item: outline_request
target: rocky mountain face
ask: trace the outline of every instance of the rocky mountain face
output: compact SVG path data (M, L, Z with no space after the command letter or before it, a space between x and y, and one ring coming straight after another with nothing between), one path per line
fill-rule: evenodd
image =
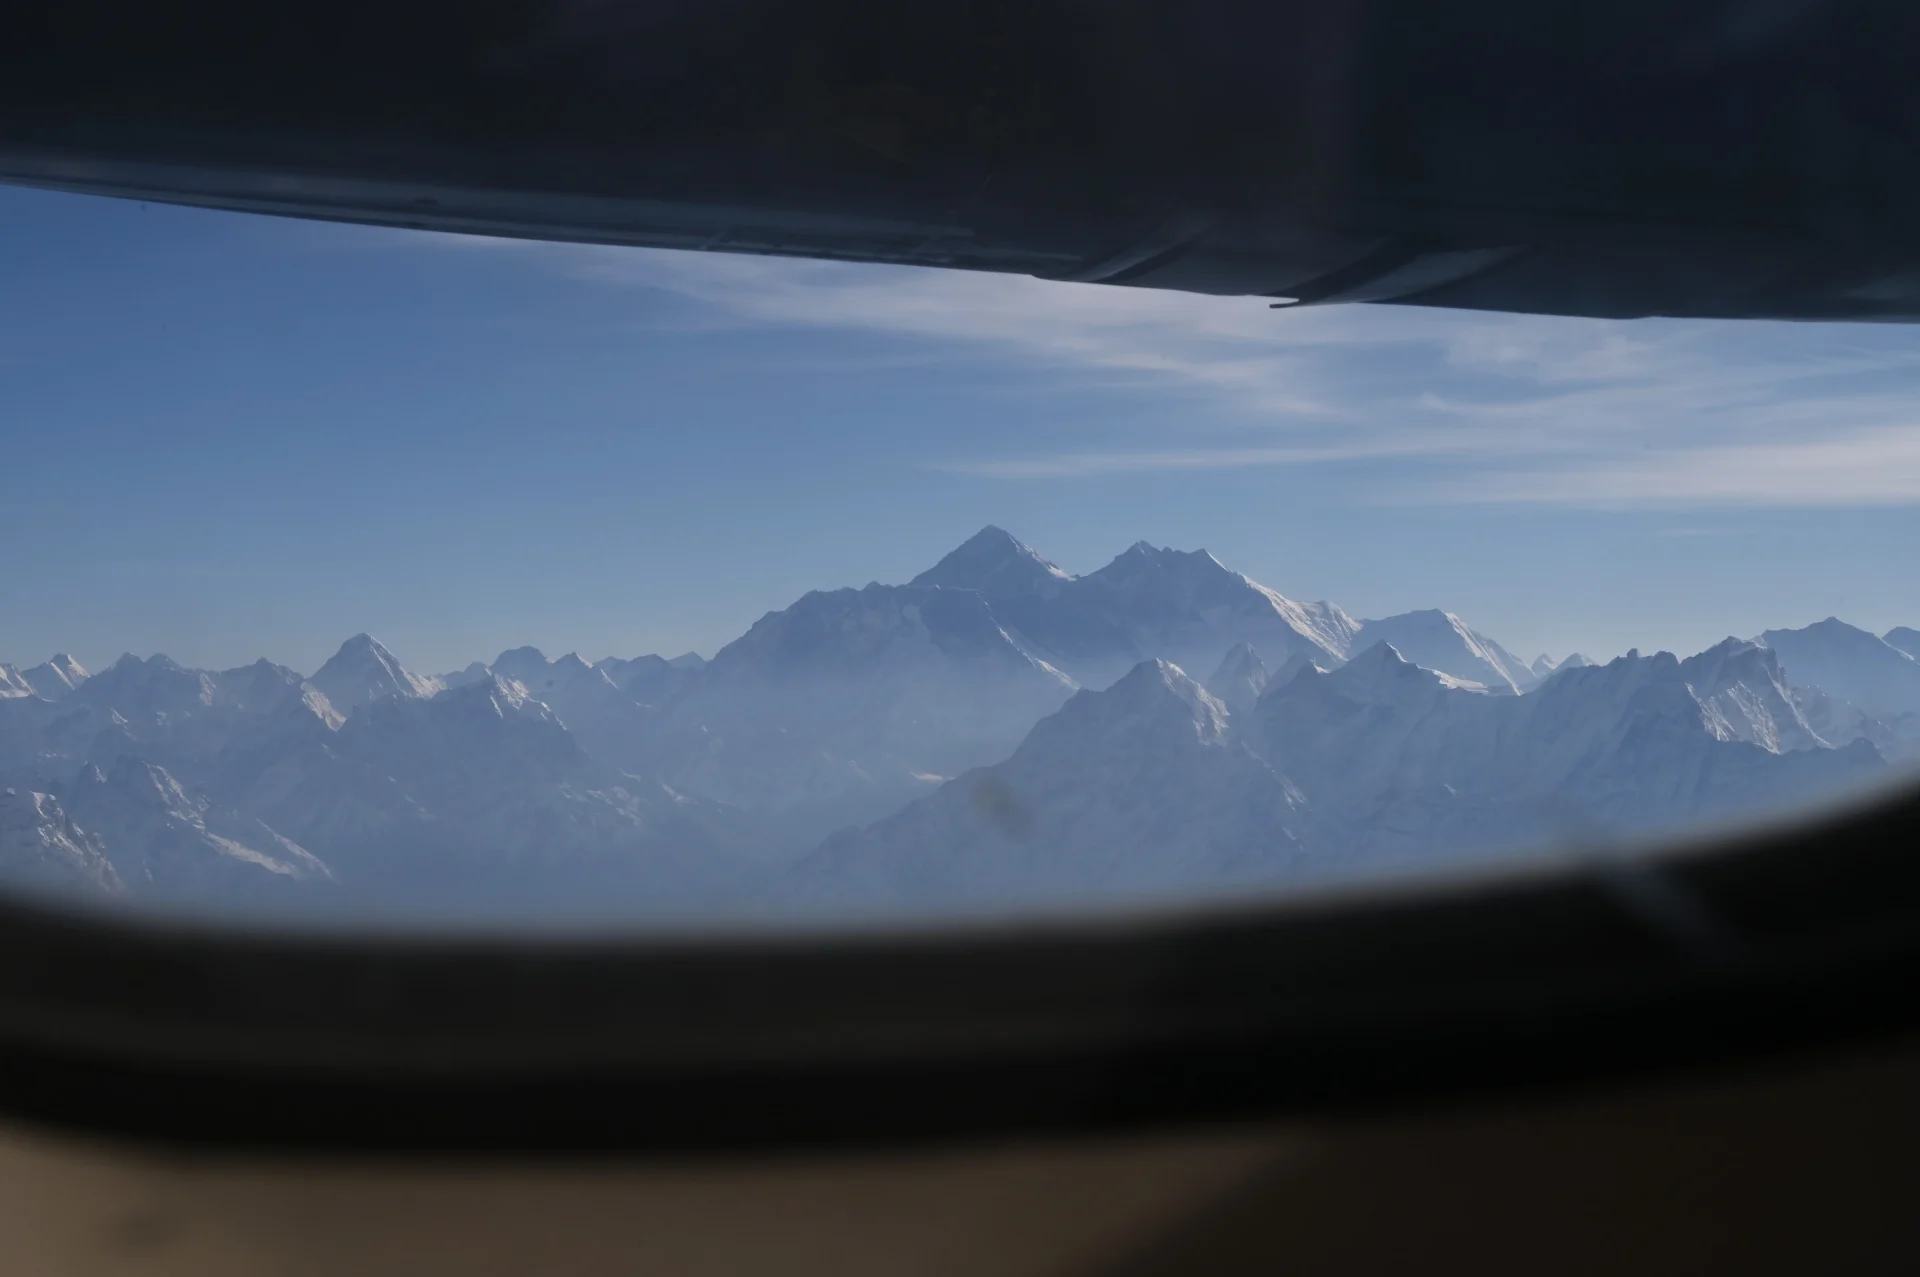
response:
M1248 748L1231 726L1231 711L1176 666L1159 659L1143 662L1107 690L1082 692L1038 724L1005 762L969 773L866 830L831 839L798 866L796 896L836 907L930 910L1045 907L1109 898L1271 885L1295 875L1308 856L1297 827L1310 818L1295 787Z
M331 883L332 873L322 861L259 819L221 808L204 794L191 792L165 769L124 754L106 771L89 762L69 789L72 819L103 843L118 879L139 896L191 903L208 899L259 900Z
M0 878L8 888L52 893L100 901L123 895L123 885L100 839L77 826L52 795L9 787L0 789Z

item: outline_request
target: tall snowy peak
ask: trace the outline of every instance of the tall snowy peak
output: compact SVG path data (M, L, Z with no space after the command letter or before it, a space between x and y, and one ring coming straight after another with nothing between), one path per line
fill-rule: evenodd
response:
M942 558L935 566L915 577L909 584L920 587L936 586L976 590L991 599L1030 594L1048 594L1074 578L1002 529L990 525Z
M1540 681L1534 671L1495 641L1475 631L1455 615L1435 608L1362 622L1350 649L1357 653L1380 641L1390 643L1404 659L1429 669L1496 691L1519 694Z
M0 699L33 697L37 695L36 689L27 681L16 667L10 664L0 664Z
M1831 617L1798 630L1767 630L1759 640L1778 654L1781 667L1793 685L1814 687L1853 703L1870 714L1895 717L1920 713L1920 661L1880 637Z
M1215 669L1229 650L1241 642L1253 645L1268 659L1283 661L1300 651L1327 665L1344 659L1356 624L1333 605L1299 603L1230 570L1204 550L1183 552L1139 542L1095 572L1077 578L1048 573L1041 587L1020 593L1002 587L991 600L995 617L1035 652L1086 686L1105 686L1145 659L1159 657L1202 673Z
M368 634L361 633L345 641L335 654L308 680L323 693L334 708L345 714L389 696L417 699L430 697L442 690L436 680L416 675L406 670L389 650Z
M1708 726L1723 739L1748 741L1774 753L1824 747L1836 743L1824 739L1809 722L1799 698L1782 673L1776 652L1759 644L1731 638L1680 663L1681 674L1707 712Z
M1161 657L1201 673L1214 669L1232 646L1245 641L1257 647L1268 659L1282 661L1302 650L1328 666L1344 659L1358 624L1333 604L1296 602L1227 568L1205 550L1181 551L1139 542L1096 571L1077 577L1066 573L999 528L987 528L915 580L919 584L941 583L977 590L987 596L1001 625L1027 649L1087 686L1105 686L1146 658Z

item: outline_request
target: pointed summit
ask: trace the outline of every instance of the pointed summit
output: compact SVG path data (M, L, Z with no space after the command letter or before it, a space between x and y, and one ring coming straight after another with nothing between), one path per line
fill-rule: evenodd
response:
M889 908L971 908L988 902L1021 906L1067 901L1083 907L1092 898L1148 897L1178 891L1278 881L1301 852L1291 827L1301 815L1296 793L1286 781L1234 738L1225 708L1165 659L1140 661L1106 691L1082 691L1057 712L1036 724L1009 760L962 776L871 828L833 838L807 860L808 875L842 899L864 896Z
M1186 704L1199 704L1205 690L1178 666L1162 658L1151 658L1142 661L1104 693L1118 700L1129 698L1159 698L1163 692L1170 692Z
M1268 685L1269 675L1264 663L1250 644L1243 642L1231 648L1206 686L1208 692L1225 703L1235 712L1251 708ZM1304 656L1296 654L1295 660L1305 660Z
M378 640L363 632L347 640L308 682L318 688L336 710L344 714L369 703L394 695L411 699L428 698L441 689L435 680L411 674Z
M1403 703L1412 698L1424 698L1439 693L1458 691L1486 694L1486 686L1410 662L1394 645L1383 640L1372 644L1327 676L1327 685L1350 699L1365 703Z
M43 663L21 673L20 677L42 698L50 701L61 699L90 677L90 673L69 655L60 653Z
M499 653L491 667L494 672L504 677L521 683L530 688L536 688L547 682L551 675L552 664L538 648L529 645Z
M1397 647L1387 640L1378 640L1357 652L1342 669L1344 678L1355 678L1364 674L1368 677L1375 677L1413 665L1400 652Z
M1718 738L1748 741L1775 753L1830 745L1814 729L1788 685L1774 651L1751 641L1729 637L1715 646L1680 662L1680 673L1702 708L1709 728Z
M1330 664L1324 665L1317 662L1305 653L1296 653L1267 675L1266 689L1282 688L1311 671L1312 676L1324 675L1335 667Z
M1352 644L1356 651L1384 642L1391 643L1403 658L1419 666L1492 690L1517 694L1536 684L1538 677L1533 670L1493 640L1471 629L1458 616L1438 609L1429 609L1363 622Z
M1767 630L1759 640L1778 654L1780 664L1790 682L1799 687L1813 686L1856 705L1871 714L1881 717L1920 713L1920 661L1878 636L1831 617L1798 630Z
M910 584L921 587L934 586L975 590L989 598L1003 598L1048 591L1074 578L999 527L990 524L940 560L934 567L914 578Z
M1189 731L1201 742L1217 742L1226 738L1228 709L1177 665L1160 658L1142 661L1105 691L1079 693L1055 718L1067 723L1078 723L1082 730L1095 727L1105 732L1136 732L1149 722L1158 731L1174 730L1184 738Z
M1255 645L1267 661L1283 661L1300 650L1327 667L1343 661L1358 623L1333 605L1293 601L1227 567L1205 550L1183 551L1140 542L1094 572L1070 577L997 528L988 528L914 583L919 586L940 584L976 590L986 598L999 625L1036 656L1087 686L1104 686L1123 675L1144 658L1158 656L1202 675L1217 668L1227 651L1241 641ZM1016 590L1011 583L1025 579L1029 583Z

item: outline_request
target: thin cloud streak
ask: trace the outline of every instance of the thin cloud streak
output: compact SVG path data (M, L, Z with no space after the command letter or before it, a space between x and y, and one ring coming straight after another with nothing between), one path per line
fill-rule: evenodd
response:
M1841 438L1786 444L1716 446L1652 453L1633 463L1608 462L1588 467L1485 474L1433 486L1413 498L1452 502L1602 506L1835 508L1920 505L1920 426L1858 432Z
M1262 299L1201 296L980 273L712 254L502 241L579 278L622 287L659 289L697 303L701 327L840 328L991 352L1041 370L1206 398L1210 414L1170 413L1162 439L1141 436L1137 424L1106 448L927 461L926 469L1003 480L1072 479L1122 474L1449 457L1447 477L1387 498L1439 502L1802 506L1920 503L1920 469L1903 450L1920 383L1920 348L1879 331L1835 326L1657 320L1628 322L1360 306L1271 311ZM1228 447L1168 446L1197 433L1236 436Z
M1416 458L1474 457L1498 452L1504 439L1489 432L1431 430L1405 435L1354 438L1352 442L1311 445L1115 450L1085 450L1035 456L978 460L959 459L926 463L922 468L947 473L1001 479L1079 478L1109 474L1244 469Z
M1237 469L1268 466L1296 466L1351 460L1380 455L1352 449L1322 448L1253 448L1249 449L1157 450L1130 452L1084 452L992 460L931 463L923 468L954 474L1000 479L1034 479L1085 478L1127 473Z

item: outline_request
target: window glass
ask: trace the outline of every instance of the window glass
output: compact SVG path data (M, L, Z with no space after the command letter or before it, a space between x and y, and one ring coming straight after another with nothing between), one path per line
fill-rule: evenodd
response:
M1901 326L1582 320L1359 305L1271 310L1265 301L970 273L453 237L0 190L0 546L0 882L102 904L312 919L652 925L1014 912L1272 893L1533 856L1608 853L1897 785L1920 759L1920 612L1909 549L1920 542L1920 350Z

